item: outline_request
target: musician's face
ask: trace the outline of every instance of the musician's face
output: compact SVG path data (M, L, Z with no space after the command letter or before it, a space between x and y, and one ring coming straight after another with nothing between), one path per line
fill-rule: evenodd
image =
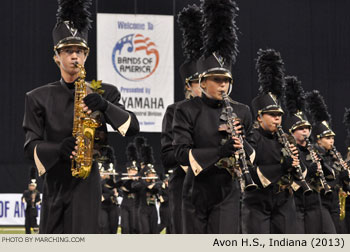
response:
M148 173L147 176L148 177L155 177L157 175L155 174L151 172L152 173Z
M272 132L276 132L277 130L277 126L281 124L282 120L282 113L278 112L266 112L268 113L264 113L257 118L258 121L260 125L264 130Z
M222 100L222 96L221 94L223 90L226 94L227 93L229 88L230 78L223 76L209 76L204 78L204 79L201 83L202 88L203 88L210 98L218 100Z
M31 185L29 185L28 188L30 191L34 191L36 187L37 186Z
M136 175L137 174L137 170L133 169L129 169L128 172L129 175Z
M326 136L328 137L323 137L317 140L317 143L322 147L327 150L331 150L334 144L334 136Z
M297 143L298 144L303 146L306 142L306 138L308 138L310 134L310 128L306 126L307 127L300 127L296 129L293 133L293 135Z
M77 62L83 66L87 57L87 50L81 47L75 46L70 46L68 47L64 47L60 49L58 55L55 55L55 60L59 62L59 64L60 70L70 75L74 75L78 73L79 73L79 68L75 67L75 62Z
M201 92L200 85L198 81L194 82L191 82L190 86L192 87L190 87L186 86L187 89L191 92L191 96L194 97L201 96Z

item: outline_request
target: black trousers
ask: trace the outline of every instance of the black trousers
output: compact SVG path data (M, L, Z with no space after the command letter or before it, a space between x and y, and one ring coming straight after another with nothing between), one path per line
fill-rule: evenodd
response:
M182 216L182 233L187 234L194 234L199 231L195 231L195 227L199 226L199 221L197 220L197 216L195 212L195 208L193 204L191 199L192 193L192 183L194 176L193 172L192 172L191 168L189 168L184 180L183 184L182 193L181 216Z
M149 205L141 205L139 206L139 210L140 232L142 234L154 234L158 233L158 223L157 225L158 219L157 210L155 205L151 204Z
M109 204L111 205L101 207L100 216L100 233L105 234L115 234L117 233L119 217L118 210L118 206L115 204Z
M61 178L59 179L71 181L67 184L58 180L55 173L48 173L44 175L43 197L41 211L40 225L39 229L40 233L49 234L51 233L56 234L64 233L69 234L77 233L90 234L100 233L99 222L99 214L101 207L101 192L100 177L97 165L95 162L87 179L73 178L68 167L62 167L62 169L68 169L67 177Z
M323 225L323 233L327 233L325 234L332 233L341 233L340 218L339 197L339 189L336 189L332 188L333 192L326 195L322 194L321 193L321 198L323 213L324 224ZM333 226L332 224L333 221Z
M161 222L159 228L159 234L165 227L166 229L166 233L171 235L172 231L170 216L169 204L167 203L161 203L159 210L160 220Z
M262 189L260 188L252 192L246 192L243 194L242 213L242 232L245 234L278 234L295 233L296 229L295 225L296 213L293 194L287 190L279 192L278 185L272 184L267 187Z
M297 217L296 222L296 233L301 234L319 234L323 233L323 221L322 208L320 196L319 192L314 191L308 196L303 195L303 191L300 189L294 193L294 197L296 208L296 213Z
M182 234L183 230L182 229L182 190L185 177L186 173L181 169L183 168L176 168L181 170L182 171L178 171L174 174L172 174L169 180L169 209L170 213L171 229L171 233L176 234Z
M228 192L222 200L217 202L213 201L211 188L205 188L205 190L199 190L199 193L195 193L195 199L192 198L194 209L193 214L197 217L192 220L193 228L193 233L200 234L236 234L240 232L240 200L241 192L237 180L233 180L230 178L229 182L221 188ZM213 204L210 202L216 202Z
M37 212L36 208L34 209L26 209L25 214L25 228L26 234L31 234L31 228L38 227L37 222Z
M121 225L122 233L125 234L134 234L138 233L138 223L136 220L136 214L137 212L136 203L135 199L124 197L124 198L121 205Z

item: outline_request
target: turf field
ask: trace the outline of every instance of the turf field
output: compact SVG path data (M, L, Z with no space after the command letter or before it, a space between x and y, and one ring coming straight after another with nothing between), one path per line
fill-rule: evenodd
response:
M0 226L0 234L25 234L25 229L24 227L8 226ZM117 234L121 234L121 229L122 228L118 227ZM165 234L166 233L166 229L163 229L161 232L161 234ZM34 233L33 231L32 233Z

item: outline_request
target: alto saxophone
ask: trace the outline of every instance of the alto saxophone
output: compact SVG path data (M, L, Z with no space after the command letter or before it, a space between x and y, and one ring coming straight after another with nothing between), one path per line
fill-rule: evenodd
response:
M346 204L346 199L348 195L341 187L338 194L339 196L339 200L340 216L340 220L344 220L346 212L346 208L345 210ZM341 166L341 170L345 170L348 172L348 176L350 176L350 173L348 168L347 167L346 163L343 159L341 153L337 151L336 147L333 144L332 151L333 151Z
M71 164L71 168L72 176L84 179L88 177L91 171L92 164L93 160L93 147L94 143L95 129L100 126L100 122L94 118L86 114L81 106L83 99L87 94L87 86L85 81L86 73L84 66L77 63L76 61L75 66L80 69L79 76L78 80L74 82L75 86L74 111L73 128L72 134L76 139L77 143L77 147L76 154L73 158Z

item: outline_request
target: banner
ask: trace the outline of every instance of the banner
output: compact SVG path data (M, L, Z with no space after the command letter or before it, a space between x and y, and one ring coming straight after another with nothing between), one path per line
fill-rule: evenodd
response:
M26 204L21 201L22 194L10 193L12 194L0 194L0 225L24 225L25 221L25 214ZM40 206L41 205L37 206L38 212L37 223L41 222L40 221ZM41 198L42 200L42 196L41 194Z
M140 130L143 132L161 132L162 119L167 106L174 102L174 60L173 31L173 16L153 15L107 14L97 13L97 71L98 79L117 86L120 92L122 97L120 102L129 110L135 113L140 123Z

